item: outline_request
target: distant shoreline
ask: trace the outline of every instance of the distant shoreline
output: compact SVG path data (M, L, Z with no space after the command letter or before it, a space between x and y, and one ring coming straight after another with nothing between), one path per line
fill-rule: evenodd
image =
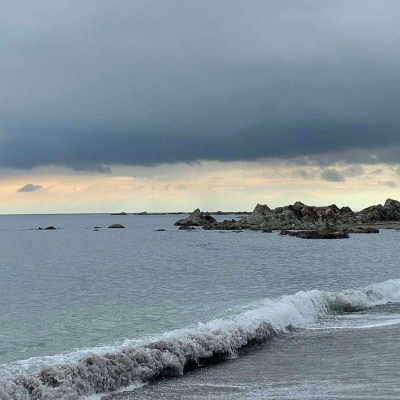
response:
M137 215L141 216L164 215L180 215L191 214L191 212L147 212L129 213L122 212L118 213L110 213L110 215L115 216ZM242 211L234 212L228 211L226 212L222 211L218 211L214 212L206 211L205 214L212 215L248 215L252 213L249 211Z

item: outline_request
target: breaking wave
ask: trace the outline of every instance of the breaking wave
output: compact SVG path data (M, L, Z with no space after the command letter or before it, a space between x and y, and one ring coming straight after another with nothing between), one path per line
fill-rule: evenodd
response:
M76 355L69 358L63 354L63 363L50 362L37 373L22 373L0 383L0 400L78 399L96 394L105 394L144 383L161 377L181 375L187 370L225 358L235 356L240 349L253 344L271 339L293 328L305 328L313 326L321 317L328 314L349 312L400 301L400 279L387 281L359 289L353 289L337 292L327 292L316 290L304 291L274 299L265 299L261 306L237 315L229 319L218 319L199 324L194 328L172 331L153 339L129 341L118 347L94 350L85 353L77 359Z

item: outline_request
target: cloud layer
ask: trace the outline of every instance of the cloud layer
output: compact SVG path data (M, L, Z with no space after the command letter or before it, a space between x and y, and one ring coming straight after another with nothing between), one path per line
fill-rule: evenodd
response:
M352 163L396 163L400 161L400 119L398 113L400 98L399 51L400 29L397 21L400 5L397 1L360 0L266 1L223 0L218 2L156 1L143 2L119 1L117 8L112 1L48 2L40 0L34 4L5 3L0 18L3 39L1 55L2 75L0 107L0 167L27 168L43 165L59 165L110 173L109 165L146 165L204 160L232 161L277 158L328 166L340 161ZM342 177L327 169L325 179L337 181Z

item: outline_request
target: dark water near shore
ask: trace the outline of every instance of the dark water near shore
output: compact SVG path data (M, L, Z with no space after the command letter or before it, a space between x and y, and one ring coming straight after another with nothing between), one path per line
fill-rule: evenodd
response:
M141 388L116 394L111 398L144 399L232 399L399 398L397 362L399 352L400 302L399 231L384 231L377 235L353 235L350 239L333 241L308 241L257 232L179 231L173 226L177 216L115 216L97 215L19 216L0 216L0 378L0 398L30 398L27 379L39 398L83 398L106 389L116 391L127 383ZM180 373L181 363L198 355L204 358L216 351L226 353L222 363L201 368L180 377L145 383L166 367ZM113 354L120 372L129 369L135 377L131 382L118 380L109 370L110 358L102 358L106 353ZM256 338L265 341L241 351L237 349ZM38 231L29 229L50 225L60 227L55 231ZM106 229L113 222L123 223L127 229ZM52 376L53 388L42 376ZM98 233L93 231L93 226L103 226ZM25 383L15 381L18 374Z

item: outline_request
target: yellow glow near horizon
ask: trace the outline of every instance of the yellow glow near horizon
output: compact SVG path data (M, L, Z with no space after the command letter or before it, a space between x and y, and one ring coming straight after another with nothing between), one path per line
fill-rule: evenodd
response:
M374 204L383 203L387 197L400 198L397 186L400 177L394 168L386 165L372 166L362 166L363 173L338 182L332 182L321 179L321 167L293 167L283 163L239 162L226 163L214 162L204 162L191 165L184 164L166 165L154 167L129 167L117 166L112 168L113 174L105 174L48 167L29 171L11 171L0 176L0 214L19 213L46 213L113 212L118 211L135 212L146 211L151 212L190 211L198 207L204 210L251 211L258 202L274 207L291 204L297 201L312 205L326 205L335 203L339 206L348 205L355 210ZM42 186L39 190L28 192L17 191L28 183ZM334 166L338 173L348 170L348 166Z

